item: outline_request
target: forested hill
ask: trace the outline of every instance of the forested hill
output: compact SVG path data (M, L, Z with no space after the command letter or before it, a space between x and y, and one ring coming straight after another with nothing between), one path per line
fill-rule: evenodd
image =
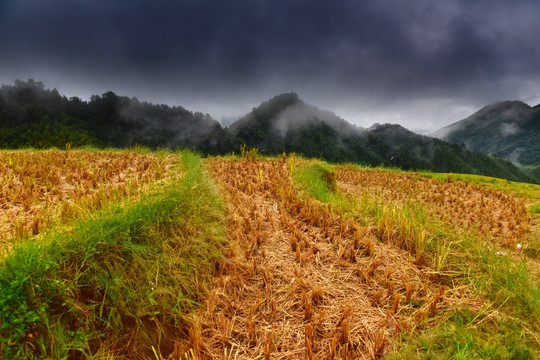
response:
M496 155L526 165L540 165L540 105L533 107L519 101L505 101L487 106L463 120L457 122L437 131L431 135L446 141L464 144L471 150Z
M75 97L67 98L54 90L46 89L42 83L29 80L0 88L0 148L31 147L35 148L64 147L69 143L72 148L88 145L100 147L130 147L136 145L173 148L186 147L208 154L222 154L240 150L240 146L258 147L261 153L269 155L294 152L310 157L315 157L334 162L352 162L374 166L382 165L398 167L404 169L423 169L432 171L480 174L518 181L540 183L540 166L535 169L518 166L509 161L470 151L463 146L449 144L437 139L413 133L398 125L375 125L368 129L357 127L329 112L304 103L296 94L283 94L266 101L227 128L222 128L218 122L206 114L191 111L179 106L156 105L108 92L92 96L88 102Z
M88 145L103 147L128 147L138 144L153 147L189 147L199 149L213 149L222 136L222 130L220 124L208 115L187 110L182 107L173 107L142 102L135 98L119 96L112 92L92 96L89 102L83 101L77 97L66 98L54 90L45 89L43 83L30 80L28 82L16 81L14 86L3 86L0 90L0 147L5 148L31 147L38 148L58 147L63 148L67 142L73 147Z
M242 143L251 146L258 146L260 151L269 154L277 154L283 151L300 153L310 157L316 157L335 162L354 162L375 166L381 165L398 167L404 169L424 169L439 172L448 172L480 174L514 180L530 182L539 182L540 176L538 169L525 169L506 160L492 157L481 153L468 151L464 146L450 144L435 138L416 134L398 125L388 124L377 124L368 129L357 127L329 112L318 109L301 101L296 94L281 94L264 103L226 129L226 134L231 148L238 148Z

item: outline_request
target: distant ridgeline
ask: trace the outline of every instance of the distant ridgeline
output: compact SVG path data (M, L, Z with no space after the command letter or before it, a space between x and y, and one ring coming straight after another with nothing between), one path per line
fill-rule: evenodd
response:
M270 155L293 152L334 162L351 162L374 166L384 165L408 170L421 169L430 171L480 174L525 182L540 183L540 166L526 168L503 159L468 150L464 145L451 144L438 139L413 133L398 125L375 125L368 129L357 127L329 112L304 103L293 93L279 95L265 102L226 128L207 114L189 111L179 106L156 105L107 92L99 96L94 94L88 102L76 97L68 98L60 95L56 89L46 89L42 83L29 80L0 88L0 147L5 149L22 148L63 148L69 143L72 148L88 145L98 147L129 147L137 145L172 148L190 148L206 154L221 154L238 152L241 146L257 147L261 153Z
M77 97L66 98L60 95L56 89L52 90L45 89L42 83L29 80L28 82L16 81L14 86L3 86L0 90L0 147L7 148L31 147L38 148L58 147L63 148L67 142L73 147L88 145L103 147L128 147L138 144L153 147L189 147L206 149L214 140L221 137L222 130L220 124L209 116L198 112L192 112L180 107L171 107L164 105L155 105L139 101L135 98L121 97L112 92L92 96L89 102L83 101Z
M463 120L457 122L439 130L431 135L446 141L464 144L468 149L498 156L526 165L540 165L540 105L533 107L519 101L505 101L487 106Z

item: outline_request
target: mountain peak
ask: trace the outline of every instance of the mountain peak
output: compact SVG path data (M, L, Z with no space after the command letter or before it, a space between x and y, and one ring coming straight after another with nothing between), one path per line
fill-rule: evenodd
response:
M520 101L504 101L485 106L470 116L462 120L434 132L430 135L451 142L465 144L468 149L498 156L527 165L537 165L540 160L540 124L540 113L538 107L532 107Z
M491 104L486 106L482 108L470 117L496 112L495 113L507 111L525 111L531 109L531 107L525 103L521 101L513 100L515 101L503 101Z
M237 121L231 124L230 130L235 132L243 128L255 126L266 131L274 131L275 135L284 136L291 129L303 128L307 126L316 125L323 123L340 133L348 133L362 131L363 129L349 123L332 112L320 109L301 100L297 93L292 92L278 95L262 103Z
M501 101L483 107L471 115L464 119L442 128L430 134L430 136L449 141L456 141L456 133L471 134L480 131L499 127L506 123L517 123L527 118L533 108L521 101Z
M274 113L279 112L291 106L300 103L304 103L299 98L298 94L293 92L289 93L285 93L277 95L270 99L261 103L259 106L253 109L253 112L264 113Z

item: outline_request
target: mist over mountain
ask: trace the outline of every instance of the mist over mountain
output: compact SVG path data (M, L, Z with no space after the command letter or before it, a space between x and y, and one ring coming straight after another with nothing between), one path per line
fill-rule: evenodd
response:
M211 150L217 147L222 131L220 124L208 115L203 113L190 111L180 106L156 105L123 96L119 96L110 90L104 94L91 96L90 101L84 101L77 97L66 98L55 90L45 89L44 84L30 79L26 82L17 80L14 85L3 85L0 89L0 148L17 148L26 147L43 148L54 147L63 148L67 142L73 147L88 145L106 147L130 147L138 144L153 147L187 147L203 150Z
M481 153L469 151L463 146L448 143L435 138L414 133L399 125L391 124L376 124L368 129L355 126L340 118L334 114L304 103L296 93L279 95L263 103L226 129L230 149L236 149L243 144L250 146L257 146L261 152L268 154L278 154L282 152L296 152L309 157L317 157L333 162L353 162L374 166L384 165L406 169L422 169L441 172L461 172L475 174L481 174L515 180L521 179L530 182L538 182L537 176L530 171L517 166L509 161L492 157Z
M431 134L431 135L446 141L465 145L468 149L500 157L526 165L540 165L540 105L533 107L519 101L505 101L486 106L467 118L443 128Z
M283 152L297 152L309 157L317 157L336 162L349 161L359 162L380 163L384 161L377 154L357 145L357 139L366 137L366 130L348 123L331 112L322 110L305 103L294 93L277 95L269 100L264 102L227 128L227 137L230 142L231 149L236 149L243 144L252 147L257 146L261 152L269 154L279 154Z
M30 80L17 82L13 85L5 85L0 88L0 148L48 148L52 147L63 148L68 144L72 147L90 146L103 147L129 147L140 145L156 148L191 148L205 154L221 154L238 152L241 146L257 147L261 153L268 155L295 152L304 156L320 158L332 162L350 162L373 166L389 166L404 169L479 174L504 178L511 180L540 183L540 168L528 169L516 165L506 160L471 151L464 146L453 144L434 138L416 134L399 125L389 124L376 124L367 129L356 126L330 112L305 103L294 93L282 94L264 102L226 128L207 114L188 110L180 106L157 105L119 95L109 91L101 95L93 95L88 102L76 97L67 98L54 90L46 89L42 83ZM518 131L509 124L505 130L509 136L526 128L520 122Z

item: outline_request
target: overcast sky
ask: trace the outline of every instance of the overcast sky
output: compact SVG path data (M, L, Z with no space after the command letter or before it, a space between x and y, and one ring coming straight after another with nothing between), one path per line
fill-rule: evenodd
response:
M216 119L239 117L270 97L285 92L296 92L305 101L363 127L368 127L375 123L399 123L411 129L434 130L466 117L484 105L503 100L521 100L531 105L540 104L540 0L169 0L0 0L0 84L12 84L15 79L43 81L48 88L56 88L64 95L85 97L111 90L118 94L210 113Z

